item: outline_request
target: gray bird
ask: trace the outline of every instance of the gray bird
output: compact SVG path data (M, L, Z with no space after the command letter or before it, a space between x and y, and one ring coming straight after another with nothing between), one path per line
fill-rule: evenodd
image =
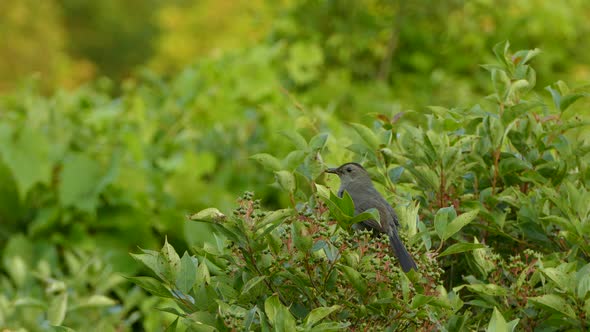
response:
M325 171L329 173L337 174L342 182L337 196L341 197L346 190L353 200L355 207L355 213L359 214L371 208L375 208L379 212L381 225L375 220L366 220L352 226L356 230L368 229L380 232L385 233L389 236L391 248L400 262L403 271L407 272L412 269L417 270L416 264L399 237L397 229L399 225L397 216L394 210L375 188L367 171L359 163L347 163L337 168L330 168Z

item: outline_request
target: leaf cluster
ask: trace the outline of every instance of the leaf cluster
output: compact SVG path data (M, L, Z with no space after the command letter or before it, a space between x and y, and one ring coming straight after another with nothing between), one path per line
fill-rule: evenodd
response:
M443 324L451 314L462 306L462 302L453 294L447 294L441 286L441 272L434 260L422 256L419 265L424 266L422 279L416 279L416 275L404 275L391 255L387 237L376 237L368 232L353 235L329 218L331 212L322 204L292 209L264 211L249 192L239 200L239 206L231 216L224 216L211 209L190 216L193 221L210 224L216 229L215 239L203 247L193 248L196 255L190 256L186 251L181 258L167 242L159 252L146 250L132 256L147 265L156 277L135 277L130 279L155 295L175 300L178 309L170 308L162 309L179 315L178 324L194 329L219 330L240 329L270 331L320 331L350 329L431 329Z

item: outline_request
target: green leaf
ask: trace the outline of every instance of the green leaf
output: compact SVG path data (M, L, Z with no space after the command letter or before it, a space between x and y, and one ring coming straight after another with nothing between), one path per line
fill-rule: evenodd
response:
M292 171L296 170L304 161L306 156L306 152L299 150L294 150L296 151L291 151L282 161L282 165L283 169L289 170Z
M487 295L498 296L506 296L508 292L506 289L501 286L500 286L493 284L483 284L481 285L476 284L472 285L469 285L467 288L474 292Z
M351 125L356 132L370 149L375 150L377 150L380 144L378 138L372 130L365 126L361 124L357 123L351 123Z
M514 58L518 58L519 60L518 65L523 65L527 64L530 60L542 52L539 48L536 48L532 50L524 50L518 51L514 54Z
M306 177L308 181L315 182L318 177L324 174L325 170L325 165L322 160L322 158L319 151L307 154L304 160L304 162L301 166L297 168L298 173Z
M318 251L319 250L325 249L327 246L327 245L326 241L322 240L319 240L313 244L311 251L314 252Z
M504 127L501 122L500 119L493 115L489 115L484 118L484 127L486 130L493 148L496 149L501 147L502 141L504 137L504 131L505 133Z
M259 230L264 229L265 233L269 226L273 229L285 220L289 216L293 215L293 209L281 209L268 212L262 220L262 221L255 225L255 230Z
M159 278L164 278L163 274L158 263L158 258L160 254L159 252L148 250L141 249L145 254L136 254L130 253L131 256L136 260L142 263L152 270Z
M404 167L400 166L399 166L389 170L388 173L389 178L394 184L398 183L399 180L405 169Z
M504 68L503 66L496 64L483 64L479 66L486 70L490 72L490 73L494 70L503 70ZM445 109L447 108L442 108Z
M583 97L589 96L589 94L584 92L574 93L570 93L570 91L566 84L562 81L557 81L553 86L549 86L545 87L545 90L549 91L552 97L555 106L558 111L563 112L576 101Z
M52 327L52 331L55 332L76 332L75 330L65 326L57 326L53 325Z
M30 126L26 126L22 131L14 135L12 128L8 127L7 132L4 136L0 145L0 159L3 159L6 165L11 171L17 186L20 199L24 201L29 190L37 183L49 184L51 178L52 164L50 158L50 145L48 139L42 134L40 129L36 129ZM82 174L86 177L93 174ZM77 180L83 181L86 179L78 179Z
M446 240L462 229L466 225L473 221L478 214L480 209L476 209L462 214L449 223L446 227L442 236L442 240Z
M574 310L568 302L557 294L547 294L537 297L532 297L527 300L532 303L546 307L552 310L562 314L572 319L576 319L576 315Z
M511 84L510 79L504 70L499 70L493 69L491 73L492 79L494 86L495 91L497 94L500 101L504 102L508 96Z
M439 238L443 239L445 233L448 226L448 223L451 218L456 218L456 210L452 207L446 207L438 210L435 215L434 220L434 224L435 230Z
M492 271L496 270L497 268L496 264L495 264L493 259L490 257L492 253L490 248L481 248L480 249L476 249L471 252L471 256L473 257L475 264L476 269L485 277ZM474 237L474 243L479 243L478 239Z
M240 231L235 229L235 227L231 227L231 225L223 224L216 222L209 221L205 220L196 219L192 219L192 221L204 223L211 226L212 228L220 233L228 239L236 243L243 243L245 240L244 234Z
M393 152L390 148L383 148L379 149L380 154L381 153L387 164L393 161L395 157L394 153Z
M348 221L347 224L351 226L354 224L367 220L374 220L378 223L380 224L380 215L377 209L373 208L371 208L357 215Z
M409 172L415 177L419 184L421 186L425 189L438 190L440 185L440 178L432 168L428 166L422 165L417 166L413 167L406 165Z
M566 83L564 81L560 80L558 80L554 85L559 91L562 96L565 95L569 94L570 90Z
M187 331L204 332L216 332L220 330L215 327L216 323L216 319L215 315L207 311L197 311L189 314L183 321L183 325L187 325L188 328Z
M68 295L66 291L57 295L51 299L48 310L47 315L48 320L51 325L61 325L65 318L66 314L67 307L68 301Z
M274 328L274 331L285 332L290 332L296 330L296 324L295 320L289 311L280 301L278 295L275 294L265 300L265 312Z
M19 189L11 171L6 164L5 164L0 155L0 217L6 228L10 225L15 225L23 212L23 208L19 196Z
M365 294L367 290L367 282L358 271L351 267L343 265L339 265L339 269L342 271L344 276L360 294Z
M296 220L292 222L292 226L291 231L292 235L293 243L298 250L302 252L307 253L311 249L313 244L313 240L307 229L301 221Z
M245 331L249 331L253 330L252 328L252 324L253 324L256 317L256 314L260 312L257 306L253 306L250 310L249 309L244 320L243 329ZM260 325L263 326L264 322L260 322Z
M165 307L161 308L155 308L158 310L164 312L170 313L178 316L182 316L183 315L178 309L171 307Z
M545 90L549 91L551 95L555 106L557 110L561 111L561 95L558 91L554 89L550 86L546 86L548 87L545 87Z
M17 308L34 308L43 310L47 308L48 304L48 303L39 299L24 296L17 298L14 302L14 307Z
M163 286L161 282L155 279L150 277L141 276L139 277L125 277L129 280L146 290L152 294L160 297L169 298L173 298L172 293L164 286Z
M431 296L428 296L420 294L416 294L413 298L411 303L410 306L412 309L417 309L424 305L432 302L436 300L436 298Z
M439 253L438 257L443 257L449 255L460 253L477 249L486 247L482 244L476 243L457 243L452 245L446 249L440 254Z
M198 284L202 284L204 283L209 284L211 281L209 270L207 266L207 264L205 264L206 260L200 263L197 270L197 279L196 283Z
M118 303L114 300L104 295L94 294L87 298L79 300L77 304L71 306L68 310L72 310L80 308L93 308L108 307L116 305Z
M525 161L515 157L509 157L507 158L502 158L499 164L499 170L501 175L504 176L510 174L532 169L532 165Z
M340 258L340 254L338 248L337 248L333 245L327 242L325 246L323 246L323 250L329 262L332 263L336 261L336 260Z
M526 79L521 79L511 83L510 87L507 93L507 97L509 98L513 97L519 92L528 88L529 87L529 83Z
M167 242L167 238L165 238L165 243L162 248L159 255L157 257L157 261L156 261L158 268L165 280L171 284L175 284L177 274L180 269L180 258L173 247Z
M510 45L511 44L507 41L503 41L503 42L498 43L493 47L493 51L495 55L497 60L503 65L505 69L510 70L513 66L509 59L508 52Z
M308 146L307 142L303 136L298 132L295 130L290 130L288 131L282 131L281 134L289 139L289 140L297 149L302 150L307 150Z
M350 197L346 191L344 197L346 198L340 198L333 194L330 190L329 195L329 199L324 200L330 211L331 216L337 221L344 223L353 217L353 213L349 210L348 206L353 203ZM350 199L350 202L343 202L343 199ZM343 211L344 207L347 211Z
M428 164L437 163L441 159L440 157L445 151L447 144L443 144L441 137L440 138L436 132L430 131L425 132L423 136L424 146L424 151L428 161Z
M320 321L334 312L340 309L342 307L339 305L334 305L330 307L319 307L312 310L306 317L304 321L305 327L306 328L310 328Z
M261 282L265 280L267 276L257 276L248 280L244 286L242 288L240 296L246 295L255 287Z
M399 206L396 208L396 212L398 212L398 218L399 222L403 229L406 229L406 234L410 237L412 237L418 233L419 224L425 225L419 220L420 204L418 201L415 201L410 204ZM430 237L428 234L428 238Z
M188 293L192 288L196 281L197 275L197 270L196 263L190 255L185 251L180 261L180 269L177 276L176 281L176 286L180 291L184 293Z
M295 319L290 312L286 307L282 306L281 310L279 310L277 314L276 319L274 326L275 327L275 331L280 332L287 332L296 331L296 323Z
M376 152L377 151L372 149L364 143L355 143L346 147L347 149L351 151L355 154L363 157L363 159L376 163L378 159L378 157Z
M213 278L211 283L221 298L227 300L225 301L230 301L237 300L239 296L239 294L238 290L233 287L234 286L224 282L220 282ZM217 300L218 303L223 301Z
M328 207L333 218L337 221L339 226L345 230L349 230L351 226L355 223L370 219L378 220L378 213L372 209L370 209L358 215L355 215L355 210L354 203L349 193L345 191L342 198L337 197L334 193L330 192L330 199L324 201Z
M536 85L536 72L532 67L528 67L527 66L525 79L529 82L529 86L527 90L528 91L532 90Z
M580 269L577 273L577 281L576 292L578 299L585 299L587 294L590 292L590 273L587 271L590 270L590 264L587 264L584 268Z
M216 221L221 220L226 218L227 217L216 208L207 208L189 216L189 219L195 221Z
M283 190L287 191L288 192L294 192L296 188L296 182L293 173L285 170L275 172L275 176L276 180Z
M508 327L506 321L503 316L495 306L493 312L493 313L490 321L486 330L488 332L509 332Z
M250 157L250 159L254 160L260 164L266 169L273 171L278 171L282 169L282 165L280 160L273 156L269 154L265 153L259 153L261 154L256 154Z
M471 291L478 294L488 295L495 296L503 296L507 295L507 290L500 286L493 284L464 284L453 288L453 291L457 292L465 287Z
M324 134L319 134L315 136L311 139L309 143L309 147L311 151L318 151L323 149L326 143L328 138L328 134L322 133Z
M575 280L567 273L561 270L551 267L541 269L544 275L546 275L552 281L560 288L569 292L570 293L574 293L575 284Z
M343 331L345 330L351 325L350 322L324 322L326 323L321 323L317 325L310 329L310 332L332 332Z
M178 316L165 330L165 332L175 332L177 330L177 326L179 318Z
M325 200L329 200L330 198L330 191L326 186L319 184L315 183L316 190L319 196Z
M354 216L355 212L354 202L353 201L348 191L344 191L342 198L338 198L337 196L333 195L331 198L337 199L337 202L338 206L342 211L344 213L348 216Z
M98 197L100 193L99 183L101 182L102 172L102 168L95 159L80 153L71 153L64 161L63 169L60 174L59 191L59 198L62 205L67 206L75 207L81 210L90 212L94 210L98 203Z
M34 246L30 239L21 234L13 234L9 239L6 245L3 249L2 256L2 261L4 269L11 278L14 283L19 287L24 287L31 276L30 272L34 263L33 258Z
M575 94L570 94L565 96L561 98L560 105L559 109L563 112L576 101L581 98L589 95L582 93L577 93Z
M520 319L521 318L517 318L509 322L507 322L507 330L511 332L515 330L518 323Z

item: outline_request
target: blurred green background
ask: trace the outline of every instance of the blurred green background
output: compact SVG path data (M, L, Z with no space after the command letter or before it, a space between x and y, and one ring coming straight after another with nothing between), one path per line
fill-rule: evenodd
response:
M33 73L38 74L45 91L51 92L60 87L72 89L99 77L107 77L116 83L137 77L140 70L147 68L167 77L174 76L185 67L205 59L218 59L263 45L281 48L279 60L287 71L281 78L309 91L332 79L343 85L347 83L383 81L383 94L390 95L392 90L398 91L393 99L408 107L442 102L456 104L481 91L476 78L482 74L478 67L490 54L489 49L497 42L509 39L515 49L539 47L546 53L536 65L542 87L554 74L574 82L587 80L589 70L587 45L589 32L588 18L590 5L584 0L575 0L559 3L541 0L497 1L415 1L411 2L371 0L357 1L263 1L189 1L185 0L167 1L101 1L51 0L40 3L32 0L2 1L1 44L0 89L6 93L25 77Z
M288 200L273 183L274 176L248 157L265 152L279 157L299 158L281 132L295 129L308 139L323 133L330 134L323 158L332 166L351 159L348 121L374 125L374 113L393 115L404 111L409 122L427 106L469 107L490 93L488 74L479 64L493 62L492 46L508 39L514 50L540 48L544 53L534 60L539 98L551 98L542 88L560 78L571 87L589 84L590 68L590 2L583 0L557 2L548 0L450 1L314 0L154 1L0 0L0 238L4 292L0 307L25 295L51 303L54 293L46 291L48 281L75 275L74 262L92 257L119 274L136 274L139 267L127 254L138 247L159 248L165 234L179 251L209 239L208 229L183 222L186 214L214 205L228 214L242 192L254 190L265 206L274 208L287 205ZM96 292L117 300L123 306L112 322L128 317L128 324L160 324L155 315L152 323L142 319L151 309L150 305L125 304L133 289L119 278L104 286L95 275L97 284L80 281L79 297L85 301ZM564 117L588 116L586 100L569 109ZM28 317L31 313L5 311L1 317ZM99 318L107 305L97 305Z

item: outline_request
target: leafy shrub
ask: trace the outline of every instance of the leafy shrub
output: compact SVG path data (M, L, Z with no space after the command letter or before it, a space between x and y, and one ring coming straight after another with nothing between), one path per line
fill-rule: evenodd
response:
M462 304L458 298L438 290L440 273L436 261L423 256L420 261L425 277L413 283L398 268L389 254L389 243L386 237L373 237L368 232L352 237L329 218L323 205L302 208L299 212L293 209L266 211L260 209L260 201L254 200L251 193L245 193L232 217L226 218L214 209L207 209L192 217L196 220L210 223L219 232L214 241L196 250L196 257L185 252L182 259L167 242L160 252L145 250L134 257L150 267L159 280L148 277L131 278L135 282L156 295L174 299L180 308L184 323L197 329L262 329L295 330L296 326L308 330L323 331L347 328L360 329L381 329L391 325L400 329L411 327L423 329L439 326Z
M137 287L129 288L125 278L113 271L113 267L103 261L101 257L86 250L66 250L62 252L55 246L47 242L33 242L21 235L15 235L8 243L2 254L2 267L8 273L0 276L0 327L10 330L45 331L54 328L59 331L131 331L137 328L156 330L169 323L163 314L153 312L161 301L156 298L148 298L144 292Z
M133 257L150 267L158 278L139 277L132 280L157 296L175 300L177 307L166 309L177 314L183 323L198 329L309 330L367 329L416 330L452 330L471 329L512 330L519 325L527 330L586 329L590 309L588 239L589 231L587 197L589 149L584 133L587 122L567 112L571 104L588 93L569 89L562 81L546 88L553 100L552 108L533 93L537 75L529 63L539 50L509 52L508 43L500 43L493 49L499 63L483 67L490 72L494 92L482 104L466 109L429 108L419 127L405 121L405 113L394 115L376 114L373 129L357 123L350 126L357 136L347 148L365 165L380 189L394 198L405 236L418 262L420 273L401 274L381 239L344 231L353 220L351 202L335 197L324 184L322 155L337 148L350 139L318 135L309 141L294 131L286 135L297 149L282 160L267 153L252 157L275 174L276 185L289 194L291 208L265 212L251 194L245 194L233 216L225 217L217 209L206 209L192 217L214 228L213 239L193 248L195 255L184 254L182 259L167 242L160 252L145 250Z
M50 97L41 96L33 81L13 94L0 96L0 251L3 255L12 238L25 236L30 243L40 243L57 252L57 257L51 261L52 270L60 270L59 263L65 261L70 252L81 252L112 268L113 273L136 275L141 267L127 253L140 245L149 248L157 247L157 238L164 234L179 247L202 243L212 233L206 226L183 223L183 216L190 209L205 207L216 202L226 202L222 208L231 208L232 192L251 187L265 187L258 192L275 206L287 198L276 189L264 186L274 175L256 171L258 165L236 162L272 145L273 153L285 150L287 143L270 135L291 125L291 121L309 121L308 115L321 110L293 116L294 107L290 108L279 119L272 108L287 104L282 92L262 83L277 80L278 74L268 63L277 61L276 50L270 47L261 47L215 60L208 60L187 69L169 83L147 71L140 83L129 82L120 98L110 98L111 83L107 80L101 80L72 92L60 91ZM9 305L18 302L19 285L12 284L13 265L1 265L0 272L7 284L5 296ZM42 303L48 299L40 291L30 295ZM132 305L150 307L150 300L143 301ZM315 128L309 123L307 134L314 135ZM63 279L75 278L67 269ZM296 165L299 154L294 154L291 163ZM244 73L245 79L239 79L235 72ZM16 320L12 327L17 328L22 321ZM240 174L256 174L246 178ZM71 322L66 314L65 323ZM207 192L199 196L194 192Z

